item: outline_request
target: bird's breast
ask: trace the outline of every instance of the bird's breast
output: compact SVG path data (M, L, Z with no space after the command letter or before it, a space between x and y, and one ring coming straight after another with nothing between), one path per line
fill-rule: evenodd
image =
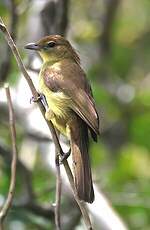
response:
M39 83L39 91L45 95L46 99L47 102L49 107L53 112L56 116L57 117L67 119L69 115L70 111L70 107L71 99L66 95L62 92L60 91L54 92L49 89L46 85L43 78L41 77L40 76Z

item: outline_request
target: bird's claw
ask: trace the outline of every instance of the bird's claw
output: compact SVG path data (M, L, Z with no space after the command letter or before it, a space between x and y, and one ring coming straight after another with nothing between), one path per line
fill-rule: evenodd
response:
M45 97L43 94L38 94L38 96L36 97L32 96L30 99L30 104L33 103L40 101L41 101L43 105L45 108L46 109L48 109L48 105Z
M40 99L41 101L41 95L39 93L39 96L35 97L33 95L30 99L30 104L33 103L35 103L39 101Z

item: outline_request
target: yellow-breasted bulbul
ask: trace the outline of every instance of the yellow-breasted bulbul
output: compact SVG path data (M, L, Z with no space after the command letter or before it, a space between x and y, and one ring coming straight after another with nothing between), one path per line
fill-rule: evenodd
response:
M71 45L66 39L59 35L52 35L50 36L46 36L35 43L31 43L25 46L25 48L38 51L43 60L43 64L39 76L39 90L45 97L49 108L46 111L45 116L47 120L51 120L55 128L68 137L70 141L72 155L73 159L74 177L76 190L79 198L87 202L92 203L94 199L94 195L89 155L88 150L89 141L88 134L88 129L95 142L97 140L97 136L99 133L99 120L92 95L91 88L87 80L84 72L80 65L80 59L79 57Z

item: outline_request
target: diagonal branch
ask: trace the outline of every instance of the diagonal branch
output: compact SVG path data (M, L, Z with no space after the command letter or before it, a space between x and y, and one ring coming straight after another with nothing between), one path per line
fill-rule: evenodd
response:
M9 189L7 198L0 212L0 228L3 229L3 224L4 220L7 215L8 212L11 207L13 198L14 196L16 180L16 172L17 158L17 154L16 137L15 120L14 114L13 107L11 99L10 91L8 86L5 86L5 88L7 99L9 110L9 122L11 135L12 143L12 151L13 157L12 155L11 170L11 177Z
M37 102L39 108L47 124L52 135L52 138L54 142L56 150L59 154L61 156L65 155L64 154L60 144L54 127L51 121L47 121L45 118L45 109L42 103L38 100L38 96L39 96L31 79L25 68L19 53L17 48L15 44L1 18L0 19L0 29L3 33L5 38L11 49L17 62L18 66L20 70L24 76L28 84L33 95L33 96ZM74 197L79 207L83 217L83 219L87 228L91 230L92 228L91 222L89 217L88 212L83 201L80 201L77 195L76 190L74 184L73 176L67 160L63 161L63 162L70 184L73 191Z

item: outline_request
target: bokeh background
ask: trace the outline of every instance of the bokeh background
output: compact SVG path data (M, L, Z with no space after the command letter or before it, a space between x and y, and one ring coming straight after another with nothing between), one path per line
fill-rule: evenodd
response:
M65 36L69 39L80 55L82 65L92 86L93 92L100 118L100 126L101 134L97 145L91 141L90 147L93 177L98 189L110 203L117 214L130 230L150 230L150 0L144 0L61 0L52 1L38 0L0 0L0 15L8 27L21 53L24 62L35 84L41 63L39 57L33 52L28 52L23 48L26 43L35 41L45 35L58 33ZM49 155L54 155L53 145L49 146L49 133L35 105L30 105L29 101L31 96L28 86L18 70L16 63L1 33L0 35L0 81L2 87L5 82L9 82L16 116L17 138L18 151L19 155L17 174L17 182L14 202L6 222L6 229L54 229L54 209L53 204L55 200L55 172ZM11 142L9 130L7 105L4 91L1 87L0 92L0 205L2 205L8 191L10 176ZM63 229L84 229L80 214L68 189L64 187L62 197L62 217ZM94 229L110 229L106 227L101 228L97 224ZM62 137L65 149L66 142ZM111 229L117 229L113 225Z

